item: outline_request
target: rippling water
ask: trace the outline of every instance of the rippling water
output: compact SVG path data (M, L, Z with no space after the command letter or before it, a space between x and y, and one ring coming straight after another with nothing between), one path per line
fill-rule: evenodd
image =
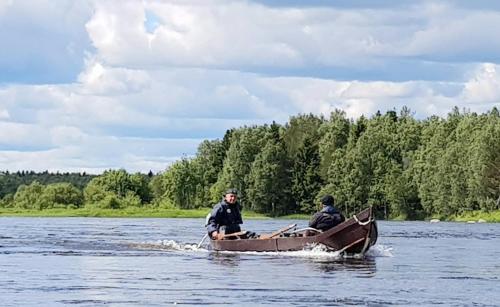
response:
M389 305L495 306L500 305L500 224L431 223L421 222L379 222L379 240L364 259L345 259L337 254L327 252L318 247L306 251L274 253L217 253L196 246L203 236L204 219L34 218L0 218L0 306L53 306L66 305L89 306L109 305L114 306L162 306L178 304L197 305L216 305L233 304L241 306L271 305L320 306L385 306ZM245 221L245 229L268 233L292 222L304 227L307 222L281 220L263 221Z

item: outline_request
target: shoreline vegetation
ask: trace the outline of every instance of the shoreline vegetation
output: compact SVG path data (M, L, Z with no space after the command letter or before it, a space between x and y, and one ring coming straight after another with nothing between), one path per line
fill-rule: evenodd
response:
M8 208L0 208L0 217L91 217L114 218L205 218L212 208L184 209L147 208L149 209L132 207L121 209L110 209L88 208L83 208L70 209L62 208L56 208L40 210L30 209ZM441 219L437 217L426 219L424 221L435 221L466 222L470 223L477 222L483 222L496 223L500 222L500 210L490 212L474 211L463 214ZM271 217L255 212L243 211L243 219L292 219L307 220L312 216L307 214L294 214L277 217ZM404 221L407 219L397 218L387 220L391 221Z
M40 210L30 209L8 208L0 208L0 217L7 217L5 216L16 217L89 217L124 218L205 218L212 208L182 209L176 209L150 208L146 209L142 208L130 207L122 209L111 209L91 208L85 207L83 208L70 209L62 208L56 208ZM243 218L254 219L270 219L270 217L253 212L247 212L243 214Z
M383 114L379 111L369 118L362 116L356 119L347 118L343 110L335 110L328 118L305 113L290 117L289 123L281 124L276 123L228 129L222 139L201 141L194 156L185 156L167 166L164 171L157 173L130 173L123 169L108 169L99 174L21 171L0 170L0 215L59 216L194 217L205 217L209 209L204 209L220 201L227 188L237 188L239 200L248 218L281 217L307 218L318 210L319 199L326 194L334 195L336 207L348 217L371 205L378 219L399 220L500 221L500 110L495 107L482 114L453 108L446 118L432 116L426 119L416 119L408 108L403 107L399 113L393 109Z

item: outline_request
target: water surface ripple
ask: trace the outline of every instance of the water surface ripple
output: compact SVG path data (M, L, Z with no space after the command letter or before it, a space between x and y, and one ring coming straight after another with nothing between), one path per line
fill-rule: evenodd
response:
M346 258L318 247L303 251L282 253L217 253L196 246L203 236L204 219L43 218L28 218L4 217L0 220L0 306L101 306L164 306L178 304L190 305L287 306L434 306L498 306L500 301L500 224L433 223L419 222L379 222L379 241L364 259ZM306 221L284 220L256 221L245 221L244 228L258 232L270 232L292 222L305 227Z

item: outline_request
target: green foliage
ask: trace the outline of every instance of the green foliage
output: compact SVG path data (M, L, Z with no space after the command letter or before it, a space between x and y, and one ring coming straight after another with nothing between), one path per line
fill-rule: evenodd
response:
M449 115L447 120L432 118L424 124L422 135L424 140L421 148L417 151L415 159L415 170L419 192L422 202L422 206L427 216L435 215L450 216L477 209L490 210L498 209L498 204L494 201L500 198L500 146L498 140L500 136L500 119L495 109L488 114L481 115L466 113L460 114L457 108Z
M44 188L44 186L38 182L34 181L29 185L21 185L18 189L14 196L14 206L18 208L27 209L39 209L37 210L43 209L43 204L39 200Z
M157 175L153 176L149 182L149 190L151 191L151 195L153 203L157 204L158 203L162 200L164 193L165 195L166 188L164 185L162 173Z
M120 210L112 209L104 209L93 206L83 206L85 207L74 209L68 209L56 208L41 210L24 209L14 208L0 208L0 216L35 216L39 217L52 216L57 216L94 217L144 217L167 218L204 218L211 209L212 208L187 209L169 208L143 207L139 208L135 207L128 207ZM242 213L244 219L265 219L266 217L261 214L254 213L254 212L245 211Z
M195 197L197 193L197 189L200 187L199 183L199 174L195 168L194 161L184 158L172 164L161 176L162 185L164 192L162 197L162 201L175 204L178 208L187 209L200 207L200 204L195 203Z
M118 208L125 207L130 205L135 206L139 206L150 201L152 197L149 182L149 176L141 174L129 174L124 170L108 170L101 175L94 178L89 182L84 190L84 194L85 202L89 205L94 205L100 208Z
M323 117L318 117L312 114L302 115L292 116L290 119L289 124L286 124L283 138L289 157L295 157L301 149L303 143L306 138L311 139L318 140L321 126L325 121Z
M0 200L0 207L4 208L8 208L13 207L14 203L13 202L14 198L14 194L10 193L6 195L1 199Z
M320 164L319 171L321 176L326 179L328 176L328 171L331 165L336 162L337 158L334 157L337 151L344 149L348 142L351 123L349 121L345 116L345 111L337 110L331 113L330 119L322 124L319 129L319 133L321 137L318 145L318 149L320 157Z
M84 192L83 190L85 202L89 204L93 204L99 202L105 198L108 194L114 194L108 191L101 183L101 182L100 178L96 180L91 180L84 190Z
M69 183L57 183L53 184L49 184L44 188L38 201L40 209L53 208L77 208L82 206L83 202L83 195L82 191L77 188L73 185Z
M468 183L471 196L469 202L476 203L480 209L487 211L500 209L500 116L498 111L495 107L489 114L483 115L479 118L481 122L476 130L475 136L471 144L472 149L470 153L470 165L471 171Z
M226 149L229 144L229 140L227 138L226 142L217 140L211 141L205 141L200 144L196 157L193 161L193 169L197 176L197 183L196 194L194 198L195 207L201 207L209 205L212 201L212 197L209 189L217 182L218 176L222 171L224 160L226 156Z
M476 222L482 220L488 222L500 222L500 210L488 211L487 212L480 210L474 210L476 211L472 211L466 212L457 216L453 216L452 215L451 220L458 221L474 221Z
M435 216L452 219L457 216L466 216L472 212L497 212L500 208L500 117L497 107L482 115L454 108L445 119L435 116L422 120L413 118L410 110L405 107L398 113L392 110L385 113L378 112L370 118L347 119L343 111L337 110L327 119L310 114L293 116L285 126L276 124L235 128L227 131L222 140L202 141L194 157L179 159L158 175L129 174L124 170L110 170L93 177L83 174L57 174L26 172L0 172L0 207L6 210L65 210L82 207L82 194L79 190L84 187L85 210L97 214L107 210L135 212L149 208L164 210L203 208L219 201L227 188L239 189L240 203L248 209L273 216L300 213L312 213L321 196L328 193L334 195L337 207L348 216L371 204L380 218L414 219Z
M274 216L286 214L291 210L292 205L291 201L290 180L290 176L288 168L286 152L284 149L283 144L278 135L270 133L267 136L268 141L261 152L258 154L253 163L248 178L248 187L247 189L248 201L251 205L251 209L259 213L268 213Z
M229 149L227 151L222 170L218 177L217 181L210 189L211 199L213 203L218 202L221 198L224 191L229 187L236 188L239 192L239 197L240 203L244 206L246 201L245 197L248 181L248 175L250 172L251 166L257 155L265 145L266 138L265 137L266 131L269 129L267 125L260 127L244 127L233 131L231 138Z
M14 207L25 209L34 209L39 210L51 208L77 208L81 206L83 202L83 196L81 190L69 183L56 183L45 186L34 180L30 185L21 185L14 196L12 202Z
M50 173L46 171L39 173L32 171L20 171L12 173L6 171L4 172L0 171L0 199L9 194L15 194L19 186L23 184L29 186L32 182L36 181L43 185L47 185L53 183L70 183L81 190L82 190L95 175L91 175L84 173Z
M294 159L294 164L292 170L292 195L295 202L299 204L301 212L310 213L316 210L315 199L323 184L323 180L320 175L320 155L317 143L309 136L304 138L302 146L298 150Z

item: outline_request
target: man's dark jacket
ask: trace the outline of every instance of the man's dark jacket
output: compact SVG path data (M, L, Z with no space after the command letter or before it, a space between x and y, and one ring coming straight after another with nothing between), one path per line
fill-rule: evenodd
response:
M207 226L207 230L209 235L215 231L219 231L221 226L225 226L225 234L229 234L241 231L240 224L243 223L240 211L240 206L238 202L234 204L228 204L224 199L221 202L215 205L212 211L208 220Z
M309 223L309 227L325 231L345 221L345 217L335 208L332 206L325 206L322 210L313 215Z

